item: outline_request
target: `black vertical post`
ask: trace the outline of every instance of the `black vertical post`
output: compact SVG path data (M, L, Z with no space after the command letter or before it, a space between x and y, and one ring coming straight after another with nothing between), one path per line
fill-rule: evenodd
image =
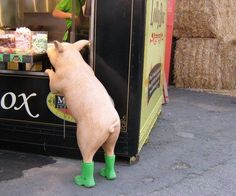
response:
M132 130L128 132L129 156L136 156L138 152L139 137L140 131L141 106L142 96L142 88L143 72L144 54L145 32L146 10L146 0L133 0L133 9L132 34L131 55L132 53L130 78L132 78L130 85L129 109L129 113L128 120L129 118L128 126L128 130Z

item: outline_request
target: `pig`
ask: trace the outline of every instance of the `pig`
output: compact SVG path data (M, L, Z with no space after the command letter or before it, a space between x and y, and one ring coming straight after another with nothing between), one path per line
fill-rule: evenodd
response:
M99 171L100 175L109 180L116 179L115 164L115 158L114 149L120 133L120 119L118 113L115 108L108 93L105 88L95 75L92 69L84 60L80 52L85 46L89 45L89 40L81 40L72 44L55 41L53 45L47 49L47 54L54 69L46 69L45 72L49 77L49 86L52 93L63 95L67 106L77 125L76 132L77 143L82 156L81 171L81 175L74 176L74 182L80 186L91 187L95 186L94 173L94 163L93 158L95 154L101 146L104 151L105 165L106 166Z

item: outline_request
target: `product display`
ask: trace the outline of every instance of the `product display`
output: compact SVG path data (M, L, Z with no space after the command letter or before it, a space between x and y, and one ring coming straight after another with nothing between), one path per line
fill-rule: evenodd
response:
M46 62L45 59L46 54L48 37L48 33L44 31L32 31L25 27L21 27L13 31L8 31L0 30L0 62L2 62L4 66L7 70L32 71L42 71L42 59L44 59L44 63Z
M6 54L6 53L11 54L23 54L30 55L37 54L46 53L48 37L47 32L36 31L32 31L29 29L25 27L21 27L16 29L16 31L4 32L3 30L0 34L0 52Z

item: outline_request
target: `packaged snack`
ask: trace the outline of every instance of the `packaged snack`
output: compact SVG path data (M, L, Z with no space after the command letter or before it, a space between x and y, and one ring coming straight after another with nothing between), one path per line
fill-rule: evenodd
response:
M32 38L32 49L34 53L45 53L47 49L47 45L48 37L47 32L43 32L35 31L34 33L33 31Z
M14 32L1 31L0 36L0 45L1 49L2 47L7 48L15 48L15 37Z
M15 42L16 48L22 50L22 51L29 50L31 48L32 34L31 30L25 27L19 27L21 28L17 28L15 32Z

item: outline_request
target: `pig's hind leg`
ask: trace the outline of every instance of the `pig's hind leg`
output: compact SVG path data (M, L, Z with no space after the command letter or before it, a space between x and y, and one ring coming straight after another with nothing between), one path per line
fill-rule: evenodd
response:
M81 169L81 175L77 176L75 176L74 180L77 185L88 187L92 187L95 186L94 173L94 165L93 158L96 152L100 147L104 141L105 139L99 135L91 134L94 133L94 130L92 131L89 130L88 126L83 126L80 124L77 129L77 140L80 151L83 159Z
M113 125L115 126L111 128L112 130L111 129L110 134L109 136L105 142L102 146L103 149L106 155L110 156L114 155L114 151L116 143L118 139L120 132L120 125L118 122L117 125Z
M115 165L115 156L114 152L115 146L119 136L120 132L120 123L118 123L118 124L114 126L112 131L106 141L103 145L102 148L104 149L105 155L105 167L100 170L99 174L109 180L112 180L116 178Z

